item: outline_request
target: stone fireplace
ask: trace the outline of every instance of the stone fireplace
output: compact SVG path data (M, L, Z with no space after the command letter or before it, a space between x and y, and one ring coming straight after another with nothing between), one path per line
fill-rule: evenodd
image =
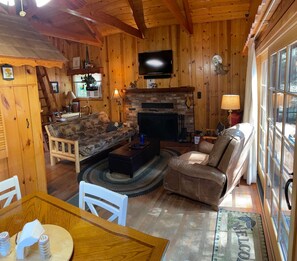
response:
M174 87L170 88L149 88L129 89L125 91L124 110L126 122L139 126L139 131L142 132L148 136L160 138L162 140L177 140L182 131L186 129L189 132L194 132L194 118L193 95L194 87Z

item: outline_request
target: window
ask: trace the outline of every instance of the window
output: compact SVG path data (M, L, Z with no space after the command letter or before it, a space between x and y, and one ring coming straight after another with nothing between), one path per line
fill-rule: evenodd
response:
M102 98L102 74L100 73L91 73L87 74L77 74L73 75L73 82L75 93L78 99L79 98ZM88 87L84 79L90 80L91 78L91 83Z

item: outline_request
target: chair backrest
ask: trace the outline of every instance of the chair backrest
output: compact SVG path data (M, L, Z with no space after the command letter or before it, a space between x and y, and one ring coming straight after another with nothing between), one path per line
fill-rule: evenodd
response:
M1 203L4 199L5 201L3 207L7 207L12 201L15 195L17 199L17 200L21 199L21 195L19 183L18 178L17 176L14 176L12 177L0 182L0 201Z
M102 208L106 210L112 214L108 219L108 221L114 221L117 217L118 221L118 224L124 226L126 225L126 221L128 201L128 197L126 196L102 187L97 185L92 184L81 181L79 187L79 208L85 210L86 204L90 210L94 215L99 216L99 211L98 207Z

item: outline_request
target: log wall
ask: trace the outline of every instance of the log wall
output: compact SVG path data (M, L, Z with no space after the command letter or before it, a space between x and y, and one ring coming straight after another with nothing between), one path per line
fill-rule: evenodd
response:
M219 120L227 125L227 112L220 109L221 98L223 94L239 94L241 99L241 107L243 107L247 58L242 56L241 52L246 40L245 35L247 23L245 19L233 20L199 24L194 24L194 34L190 35L177 25L147 29L145 39L139 39L123 34L116 34L105 37L102 48L89 46L90 61L96 66L104 67L103 86L103 101L82 101L82 104L90 102L94 111L105 110L113 120L118 120L119 110L124 109L117 105L116 101L110 99L115 88L122 90L130 87L130 82L137 81L138 88L146 88L147 84L143 77L138 75L138 53L143 52L169 49L173 50L174 73L172 79L155 79L159 88L186 86L191 86L195 88L194 95L195 129L204 130L208 128L215 128ZM71 79L65 75L69 65L72 66L72 57L81 56L81 61L85 59L87 45L51 38L52 41L70 61L60 72L53 68L51 73L53 80L62 81L60 92L65 92L71 88ZM222 56L224 65L228 66L229 72L224 75L216 75L211 59L216 53ZM197 98L197 92L201 92L201 99ZM64 99L60 93L60 103Z

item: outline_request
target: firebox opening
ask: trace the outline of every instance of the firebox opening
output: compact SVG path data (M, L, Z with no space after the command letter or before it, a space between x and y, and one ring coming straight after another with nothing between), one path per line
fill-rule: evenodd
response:
M178 114L176 113L159 113L143 112L139 112L138 117L139 133L144 134L149 138L157 138L161 140L167 140L176 141L178 137Z

